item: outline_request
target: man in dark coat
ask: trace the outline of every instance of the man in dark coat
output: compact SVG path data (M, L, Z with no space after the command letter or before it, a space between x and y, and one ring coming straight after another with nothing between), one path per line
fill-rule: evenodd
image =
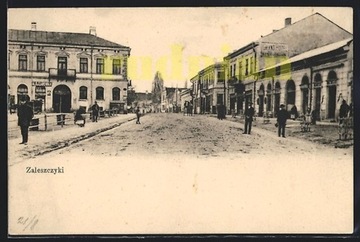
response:
M135 111L137 119L136 122L136 124L140 124L140 119L141 115L139 107L137 107Z
M31 121L34 115L32 107L31 108L29 104L30 98L31 97L27 96L20 102L20 104L17 111L18 119L18 126L20 126L22 138L22 142L19 144L24 144L26 145L28 141L28 132L30 124Z
M245 111L245 122L244 133L242 134L250 134L251 132L252 123L254 114L254 107L253 109L251 101L248 105L248 107Z
M97 122L98 117L99 113L99 106L95 100L95 104L91 107L92 111L92 120L93 122Z
M340 105L339 116L340 120L339 124L342 124L344 117L345 119L348 115L349 109L349 107L346 101L344 100L343 99L341 106Z
M281 104L280 107L280 109L277 114L278 133L279 138L280 136L281 135L284 139L285 137L285 131L286 121L288 117L288 113L285 109L285 105Z

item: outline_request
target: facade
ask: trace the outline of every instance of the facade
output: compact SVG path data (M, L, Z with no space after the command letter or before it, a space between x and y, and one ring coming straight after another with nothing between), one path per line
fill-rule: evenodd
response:
M49 112L71 112L81 106L89 108L96 100L101 109L117 108L122 111L126 109L128 80L127 79L127 61L130 54L130 48L101 38L96 36L95 28L90 28L89 34L39 31L36 30L36 26L33 22L32 30L18 30L10 29L8 33L8 85L10 102L17 104L22 95L29 95L32 100L40 100L42 104L42 110Z
M261 95L257 95L257 107L260 107L260 101L266 106L266 111L276 114L277 109L282 102L289 111L295 105L300 115L306 114L308 108L315 111L317 120L336 120L338 116L338 112L343 99L349 104L353 102L353 81L352 77L353 63L353 38L348 39L333 43L301 54L293 57L283 62L265 69L258 73L259 78L256 84L257 93L266 93L265 99L259 100Z
M194 114L196 114L200 113L201 102L200 83L199 78L199 74L197 74L197 75L191 78L190 81L192 85L193 103L193 110Z
M227 113L234 109L236 113L243 113L249 102L253 103L258 116L263 116L266 112L272 110L275 115L278 108L278 104L281 99L278 93L272 97L271 94L273 92L279 92L279 86L275 86L276 82L265 85L259 81L261 71L284 61L288 63L291 58L312 50L347 39L352 38L352 34L346 31L320 14L316 13L293 24L290 18L285 19L285 26L279 30L275 30L270 34L262 37L258 40L251 43L224 57L225 66L226 101ZM295 103L291 105L290 102L286 109L291 109ZM273 106L269 105L274 102ZM271 100L273 98L277 100Z
M190 89L188 88L184 88L186 89L181 90L179 95L180 97L181 107L181 111L184 111L185 109L185 104L186 102L191 103L193 103L192 91L191 87Z
M185 89L186 88L178 88L168 87L164 87L161 96L161 112L180 112L181 106L181 97L180 95L181 91Z
M195 105L194 109L196 110L196 113L210 113L217 114L217 106L224 103L225 76L224 63L217 63L212 65L211 65L202 70L194 77L190 80L193 86L193 90Z

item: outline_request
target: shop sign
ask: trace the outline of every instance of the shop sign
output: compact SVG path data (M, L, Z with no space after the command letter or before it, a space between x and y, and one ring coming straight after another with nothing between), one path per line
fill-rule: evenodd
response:
M263 56L287 56L288 54L288 47L286 44L280 43L276 43L262 42L260 45L260 55Z
M32 81L32 86L41 86L50 87L52 86L52 82L37 81Z

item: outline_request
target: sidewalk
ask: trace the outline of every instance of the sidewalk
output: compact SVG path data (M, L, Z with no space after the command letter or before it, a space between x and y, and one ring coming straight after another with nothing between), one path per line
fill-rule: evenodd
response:
M114 117L101 119L97 122L87 122L84 128L74 124L65 126L61 129L50 131L29 131L29 138L28 145L24 145L18 144L22 141L20 137L8 140L8 160L10 165L20 162L24 159L32 158L39 155L68 146L72 144L91 137L95 135L118 126L122 124L135 119L136 118L135 114L128 114L124 115L119 115ZM20 128L18 132L20 133Z
M338 123L330 122L321 122L317 121L315 125L310 125L310 132L301 132L301 126L300 121L296 120L288 119L286 127L286 137L294 137L329 146L337 148L347 148L352 147L354 143L353 136L353 129L349 130L350 136L347 140L339 140L339 128ZM277 136L277 129L275 126L276 118L270 118L270 123L264 123L264 117L257 117L253 122L253 127L255 127L272 132ZM234 122L244 123L244 119L241 119L238 115L234 118L230 115L226 115L226 120ZM212 117L216 118L216 115L209 115Z

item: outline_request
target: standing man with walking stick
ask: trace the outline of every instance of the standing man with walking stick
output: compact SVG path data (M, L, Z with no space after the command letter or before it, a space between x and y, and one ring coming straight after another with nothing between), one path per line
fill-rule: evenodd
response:
M31 108L29 104L30 98L28 95L26 95L20 103L20 107L19 105L17 113L18 117L18 126L20 126L22 138L22 142L19 144L22 144L27 145L28 139L28 134L30 123L34 115L32 107Z

